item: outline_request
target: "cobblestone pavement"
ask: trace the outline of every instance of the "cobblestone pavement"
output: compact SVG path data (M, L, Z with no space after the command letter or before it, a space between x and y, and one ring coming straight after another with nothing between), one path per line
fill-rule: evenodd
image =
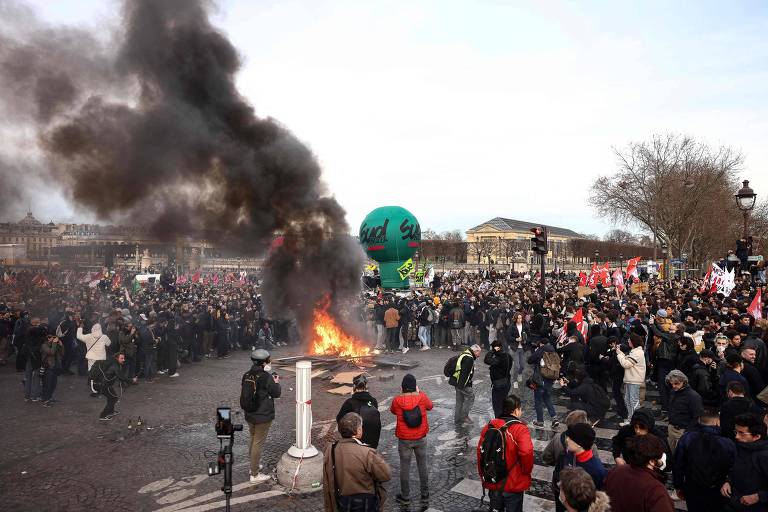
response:
M84 377L60 377L56 397L61 401L51 408L23 401L21 377L10 365L0 369L0 407L3 412L0 433L3 445L0 455L0 511L111 511L200 512L223 509L222 476L207 478L206 466L219 446L212 426L216 406L238 407L240 375L250 366L247 352L236 351L231 358L183 366L179 379L161 378L154 383L130 387L117 407L122 413L109 423L97 420L104 399L89 398ZM393 417L387 410L406 370L373 368L370 389L380 402L383 430L379 449L393 468L393 479L387 486L390 497L386 510L415 511L469 511L478 507L481 492L475 465L475 449L480 429L491 416L489 381L485 365L479 359L475 383L476 399L472 412L475 423L461 433L453 425L454 390L442 378L442 365L453 354L446 350L412 351L403 357L420 362L420 366L409 371L416 375L420 388L432 398L436 406L430 414L429 455L431 498L427 504L416 501L405 507L395 504L399 467ZM252 487L248 482L247 433L237 433L234 451L235 462L232 510L323 511L320 493L292 497L274 482ZM294 373L282 371L283 398L277 400L277 416L269 433L262 461L266 471L274 471L278 460L295 439ZM313 442L320 450L336 435L334 416L345 398L325 392L333 386L326 380L313 379ZM549 482L552 468L541 465L541 452L553 433L551 429L532 429L536 449L533 485L526 496L525 510L555 510ZM600 450L610 450L610 440L619 426L608 419L599 425L597 444ZM521 384L515 391L524 398L524 420L534 420L532 393ZM567 411L567 401L557 397L555 401L559 414ZM297 354L288 348L275 350L274 358ZM140 429L134 428L139 415L146 424ZM608 463L611 453L602 451L600 456ZM389 374L395 377L389 381L379 378ZM411 479L418 479L414 466Z

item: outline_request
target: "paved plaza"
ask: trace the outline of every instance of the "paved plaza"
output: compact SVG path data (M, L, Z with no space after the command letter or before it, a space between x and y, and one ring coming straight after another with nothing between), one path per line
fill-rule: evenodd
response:
M208 478L206 467L218 448L213 425L216 406L229 406L238 411L240 375L251 366L247 352L236 351L231 358L183 366L177 379L164 378L129 388L118 406L120 413L112 422L99 422L98 414L103 405L102 398L89 398L84 378L60 377L56 397L61 401L51 408L23 401L21 377L10 365L0 369L0 407L4 413L0 428L3 449L0 453L0 510L27 511L109 511L200 512L223 510L222 475ZM388 409L406 370L373 368L369 391L379 400L383 427L379 449L393 468L393 480L388 483L389 499L386 510L469 511L479 507L482 490L477 477L475 451L480 430L492 414L487 367L478 359L475 384L477 398L471 416L477 420L466 432L457 432L453 424L454 390L442 375L443 363L453 354L447 350L413 351L404 356L421 364L410 372L416 375L420 388L432 398L436 408L429 414L430 502L402 506L395 503L399 466L394 432L395 420ZM247 433L236 434L233 510L323 511L321 493L293 497L274 482L255 486L248 483ZM277 417L271 428L262 461L266 471L274 471L276 463L295 439L294 374L280 369L284 396L276 401ZM313 379L313 443L321 450L336 434L334 418L345 398L325 392L334 386L326 380ZM526 495L525 511L555 510L550 483L552 468L541 464L541 453L553 433L551 429L531 429L536 453L532 487ZM596 427L600 459L611 465L610 440L619 427L611 417ZM524 420L534 420L532 392L521 386L515 391L524 398ZM560 414L567 412L568 402L555 393L555 405ZM274 352L275 358L296 353L285 347ZM384 381L378 377L394 373L394 379ZM142 428L136 428L137 418L142 417ZM653 390L648 390L647 399L653 400ZM411 478L418 478L414 463ZM658 422L663 431L667 424Z

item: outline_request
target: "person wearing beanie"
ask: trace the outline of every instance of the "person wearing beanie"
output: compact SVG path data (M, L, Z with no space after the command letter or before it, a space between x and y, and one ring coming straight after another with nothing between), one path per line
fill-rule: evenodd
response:
M715 358L714 352L709 349L703 349L698 355L698 360L692 367L689 376L689 386L701 396L704 407L717 407L719 404L719 395L717 387L717 364L714 362Z
M612 453L614 460L617 465L621 465L626 464L627 450L627 444L631 438L650 434L655 436L663 442L667 459L671 461L671 451L666 440L666 435L656 426L653 412L647 408L639 408L634 413L629 424L620 428L618 432L612 439Z
M427 456L427 442L426 437L429 430L427 411L432 410L433 404L427 395L418 388L415 377L411 374L406 374L403 378L401 385L402 393L394 398L390 407L390 412L396 416L396 425L395 434L398 439L398 451L400 462L400 493L396 495L396 500L402 504L410 504L410 475L411 457L415 456L419 476L421 500L427 500L429 495Z
M559 498L559 491L560 473L564 467L581 467L590 475L597 489L602 489L606 473L603 463L592 450L596 435L591 425L584 423L575 423L567 427L565 439L566 451L559 459L553 472L552 487L556 500L556 511L563 512L567 510Z
M504 400L511 390L511 377L510 373L513 367L513 359L511 354L503 349L502 343L498 340L492 343L490 351L485 355L484 362L490 367L491 393L493 411L496 418L501 417Z
M336 417L338 423L348 412L355 412L361 416L363 423L363 433L361 441L374 449L378 447L381 430L381 423L377 400L371 395L368 389L368 378L363 374L353 377L353 395L345 401Z
M673 453L678 442L687 429L695 428L698 423L698 418L702 415L703 409L701 396L688 385L688 379L686 375L679 370L672 370L667 377L666 382L672 391L669 402L669 415L668 438L669 445Z

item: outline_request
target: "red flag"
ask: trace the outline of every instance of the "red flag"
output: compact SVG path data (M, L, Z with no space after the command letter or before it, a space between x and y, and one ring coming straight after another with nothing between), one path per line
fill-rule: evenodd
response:
M712 266L710 265L704 279L704 281L701 286L699 290L699 293L703 293L706 291L710 281L712 269Z
M207 276L203 278L203 285L207 286L208 285L210 284L210 278Z
M213 284L214 286L218 286L219 280L219 276L217 272L213 277Z
M631 278L633 277L639 280L637 265L640 261L640 257L636 257L628 260L627 264L626 273L626 280L629 284L632 282Z
M583 286L587 286L587 275L584 271L580 271L579 276L579 281L578 286L583 287Z
M112 279L112 287L113 289L117 289L120 287L121 283L121 275L119 274L115 274Z
M577 329L581 332L583 337L586 342L587 339L588 327L587 323L583 318L583 309L579 307L576 313L571 320L576 323Z
M762 320L762 311L761 288L758 288L755 296L747 311L755 320Z
M199 271L192 275L192 282L194 283L198 283L200 280L200 273Z
M622 292L624 288L624 284L623 275L620 269L618 269L612 275L613 279L613 283L615 287L620 291L618 292Z
M606 262L603 267L600 271L600 279L603 287L606 288L611 285L610 274L609 264L610 263Z
M598 275L599 275L597 267L597 263L593 263L591 272L588 278L587 285L591 288L596 288L597 284Z

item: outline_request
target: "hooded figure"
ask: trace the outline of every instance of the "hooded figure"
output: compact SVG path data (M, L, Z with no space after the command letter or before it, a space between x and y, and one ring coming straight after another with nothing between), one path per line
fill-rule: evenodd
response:
M78 326L77 333L77 339L85 344L86 351L85 358L87 359L89 372L95 361L102 360L106 360L106 347L110 346L111 340L102 331L101 324L97 323L92 326L91 334L83 334L83 328Z
M656 427L653 412L646 408L641 408L634 411L629 424L620 428L617 434L612 440L612 452L614 459L620 459L622 464L625 460L626 454L625 452L627 439L642 435L652 434L659 438L665 445L665 452L669 460L671 460L671 452L667 443L665 434Z

